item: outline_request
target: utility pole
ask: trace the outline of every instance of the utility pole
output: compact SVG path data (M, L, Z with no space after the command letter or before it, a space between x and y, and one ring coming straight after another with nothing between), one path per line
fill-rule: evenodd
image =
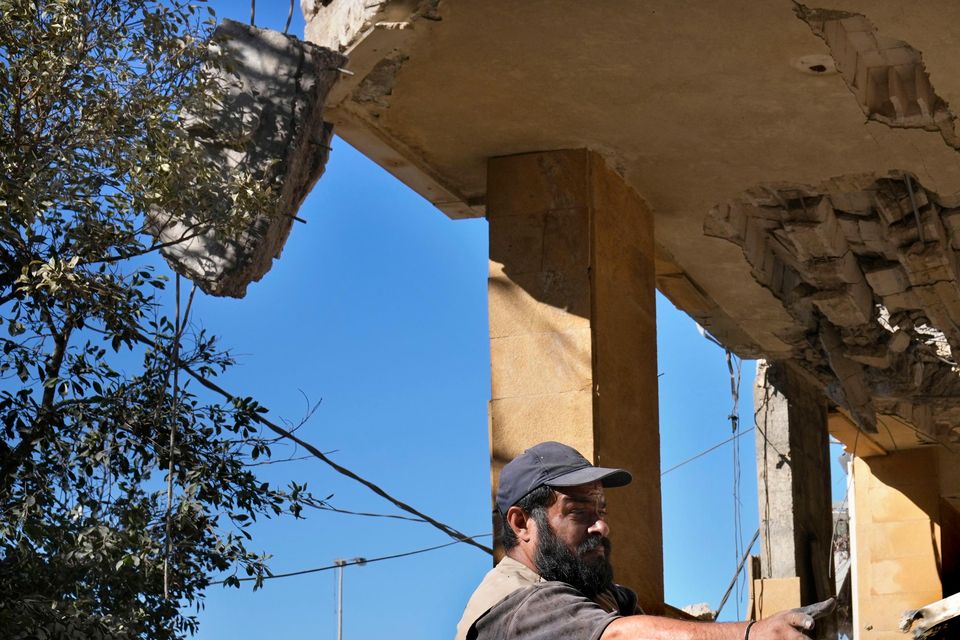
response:
M366 563L366 558L358 557L349 560L339 559L334 560L334 564L337 568L337 640L342 640L343 622L343 575L344 567L348 565L354 565L361 566Z

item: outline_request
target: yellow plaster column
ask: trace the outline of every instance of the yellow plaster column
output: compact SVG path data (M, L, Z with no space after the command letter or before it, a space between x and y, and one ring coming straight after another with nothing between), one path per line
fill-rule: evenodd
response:
M490 234L489 312L490 316L492 384L490 431L494 492L501 465L529 446L547 439L571 444L596 464L628 468L635 476L629 487L607 491L616 580L637 590L643 607L651 613L663 610L663 575L658 418L653 220L645 203L597 154L584 150L563 150L490 159L488 166L487 212Z
M890 453L886 455L854 459L851 504L854 611L855 640L900 640L906 636L897 629L903 611L932 603L943 597L940 575L941 551L940 518L940 498L937 451L931 447Z

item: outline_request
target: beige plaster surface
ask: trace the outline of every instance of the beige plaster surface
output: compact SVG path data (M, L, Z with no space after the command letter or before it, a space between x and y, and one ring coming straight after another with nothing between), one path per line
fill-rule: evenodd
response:
M942 556L937 449L928 447L864 459L858 458L854 461L851 504L853 529L852 546L854 581L854 625L861 640L891 640L903 637L898 625L903 612L939 600L943 595L940 573Z
M701 234L703 220L710 208L761 182L815 183L844 174L907 170L941 194L960 191L960 157L934 132L898 129L867 120L840 74L805 74L795 66L800 57L829 54L828 48L794 12L794 2L712 1L575 2L566 0L444 0L426 20L411 2L368 3L358 37L329 36L347 47L356 76L347 77L329 112L340 134L452 216L482 215L488 202L487 158L531 151L583 147L598 151L648 203L656 219L656 244L686 276L716 307L688 310L744 354L783 355L790 320L774 297L752 280L737 246ZM828 8L864 13L883 36L903 40L922 53L934 90L949 103L960 105L960 7L947 0L918 3L899 1L851 2L832 2ZM386 96L376 102L353 101L351 93L379 60L398 53L405 57ZM324 31L311 23L307 37Z

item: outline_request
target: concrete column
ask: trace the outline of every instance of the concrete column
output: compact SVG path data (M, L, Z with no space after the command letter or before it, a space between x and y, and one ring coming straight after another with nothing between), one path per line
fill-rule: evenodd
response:
M777 609L813 603L834 595L835 587L832 577L832 512L829 445L826 402L821 392L797 372L784 364L758 364L755 397L757 419L756 439L761 546L761 578L771 582L755 586L754 593L758 599L765 591L778 593ZM769 603L761 603L763 611L768 613L774 610Z
M940 490L938 482L938 452L934 447L888 452L888 455L855 459L853 465L853 483L850 496L852 574L855 640L898 640L906 637L898 628L901 615L907 610L933 603L944 596L940 577L942 556L940 518Z
M596 464L628 468L635 476L631 486L607 492L616 580L637 590L643 607L651 613L663 610L663 575L656 348L653 216L640 197L599 156L586 150L563 150L490 159L488 166L487 212L490 234L489 306L491 341L492 395L490 406L490 434L494 491L501 466L528 446L544 440L558 440L575 447Z

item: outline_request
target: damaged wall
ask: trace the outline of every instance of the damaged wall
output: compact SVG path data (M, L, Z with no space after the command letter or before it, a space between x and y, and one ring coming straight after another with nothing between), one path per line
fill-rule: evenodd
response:
M795 185L766 185L750 190L741 197L710 211L703 231L739 244L756 280L774 294L795 321L791 334L782 337L793 346L793 358L823 382L832 401L847 409L863 431L875 432L877 412L898 415L920 427L930 441L957 441L960 380L952 355L960 346L960 201L928 190L911 175L894 171L884 176L860 175L833 179L815 187Z

